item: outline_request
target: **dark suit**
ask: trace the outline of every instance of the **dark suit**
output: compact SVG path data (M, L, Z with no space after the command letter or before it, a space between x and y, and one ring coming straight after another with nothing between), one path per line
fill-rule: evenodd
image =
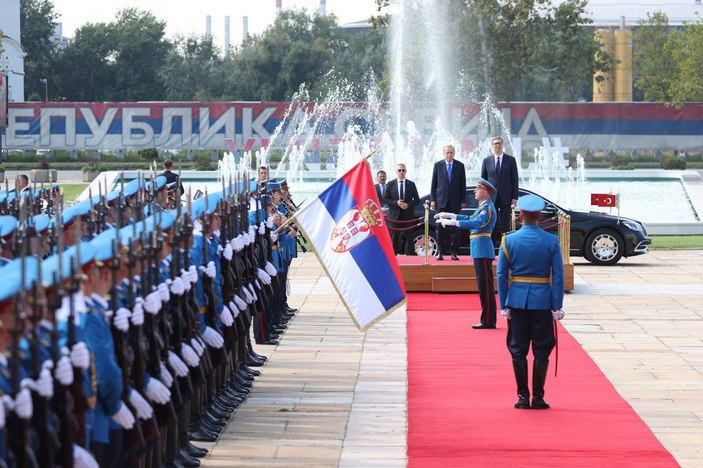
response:
M163 176L167 179L167 184L170 184L176 181L179 188L181 196L184 192L184 188L179 179L179 175L174 173L171 171L166 170L160 174L159 175L159 176Z
M388 219L401 221L414 219L413 209L419 202L419 195L415 183L409 180L405 179L404 196L403 200L408 204L408 209L401 209L398 205L398 201L401 200L398 181L399 180L395 179L386 184L386 189L383 200L384 205L388 205ZM393 241L394 251L396 255L401 254L412 255L414 252L414 246L412 240L412 230L391 230L391 236ZM410 227L410 223L391 223L389 227L399 229L405 229Z
M519 179L516 159L512 156L504 153L501 157L501 163L500 174L496 173L495 159L495 155L490 155L483 160L481 172L481 177L487 180L496 187L497 192L491 196L493 200L498 214L498 222L493 232L493 238L495 246L499 243L501 235L510 231L511 208L512 200L517 200L519 195L518 190L518 185Z
M436 212L443 212L460 213L463 204L466 205L466 178L464 164L454 159L452 162L452 174L450 180L447 171L447 165L444 159L435 163L432 176L431 187L430 200L435 202ZM460 244L460 233L458 227L450 227L451 239L451 253L458 255ZM436 236L440 255L445 253L444 238L444 234L445 228L440 223L436 223Z
M376 190L377 196L382 207L388 205L384 202L383 198L383 194L381 191L381 187L379 183L375 184L375 188ZM385 184L386 189L387 191L388 185L388 184Z

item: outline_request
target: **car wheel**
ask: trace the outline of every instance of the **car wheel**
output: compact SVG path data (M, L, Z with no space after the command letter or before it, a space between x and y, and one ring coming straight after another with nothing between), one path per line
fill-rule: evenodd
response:
M610 229L598 229L588 236L584 250L586 259L592 263L598 265L611 265L615 264L622 258L624 249L624 242L620 234Z
M413 237L413 244L416 255L421 256L425 256L425 240L424 231L417 231ZM436 240L434 236L430 234L427 241L427 248L430 256L434 256L438 253L438 248Z

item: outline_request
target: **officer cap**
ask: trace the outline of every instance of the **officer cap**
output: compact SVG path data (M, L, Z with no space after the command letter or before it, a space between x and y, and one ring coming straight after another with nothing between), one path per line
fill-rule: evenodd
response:
M477 187L483 188L487 190L490 194L496 192L496 188L487 180L483 178L479 178L479 182L477 183Z
M18 224L18 220L14 216L8 215L0 216L0 237L4 240L10 237L16 231Z
M120 246L116 239L116 231L112 229L107 230L108 234L104 236L99 236L91 240L90 244L94 247L95 251L94 259L99 262L105 263L116 257L119 253Z
M0 275L4 279L0 283L0 304L3 306L10 303L11 299L20 292L20 287L22 280L22 268L24 268L24 290L30 289L37 276L38 262L37 258L33 256L25 256L27 257L14 259L0 269Z
M42 261L42 280L45 286L53 286L57 280L62 282L71 278L71 274L75 272L76 262L80 250L80 267L84 268L90 264L95 260L95 248L91 243L83 242L79 247L75 245L70 247L59 254L57 253L49 257ZM61 263L59 270L59 259Z
M154 180L154 188L156 191L160 191L166 189L168 185L167 180L165 176L157 176Z
M272 192L276 190L281 190L281 186L280 183L273 181L274 182L269 181L267 185L267 188L268 192Z
M175 214L170 211L162 211L154 214L145 219L144 223L146 232L150 233L156 230L156 226L159 226L160 230L166 232L172 227L175 220Z
M536 213L540 212L545 208L545 204L544 200L540 197L535 195L525 195L519 198L517 202L517 206L521 212L527 212Z
M288 188L287 179L284 178L278 181L278 182L282 190L287 190Z
M143 188L143 180L138 178L131 181L125 185L123 190L125 199L128 199L136 195L139 191L139 190Z
M36 233L41 233L45 231L51 224L51 219L48 215L44 214L39 214L32 217L32 224Z

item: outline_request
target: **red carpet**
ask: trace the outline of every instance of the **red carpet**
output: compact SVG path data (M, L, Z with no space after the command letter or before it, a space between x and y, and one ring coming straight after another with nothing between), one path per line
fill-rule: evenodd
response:
M546 385L545 399L553 406L547 410L516 410L512 405L517 400L510 356L505 345L506 323L499 315L497 330L473 330L470 325L479 321L480 307L477 294L408 294L408 467L538 466L542 463L554 466L608 466L668 467L679 466L635 412L619 395L595 364L572 337L561 326L558 333L559 353L558 376L554 377L554 352ZM434 297L434 306L428 296Z

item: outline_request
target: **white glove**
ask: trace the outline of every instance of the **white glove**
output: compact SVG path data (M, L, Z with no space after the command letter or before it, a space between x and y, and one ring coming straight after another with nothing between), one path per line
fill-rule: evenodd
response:
M53 380L51 370L53 367L53 361L48 360L43 363L39 376L36 380L26 379L26 386L35 391L41 396L46 399L49 399L53 397Z
M243 287L241 290L242 294L243 292L245 302L248 304L249 304L253 303L255 299L252 297L247 287Z
M157 290L159 294L160 298L162 302L167 302L170 298L170 293L168 285L164 282L163 282L158 285Z
M563 319L565 315L564 311L561 309L552 309L551 313L552 313L553 320L555 320L555 321Z
M252 298L252 301L256 301L258 296L257 295L254 287L251 283L245 286L248 288Z
M139 419L145 420L151 418L153 415L153 410L147 401L140 393L133 389L129 392L129 400L132 406L135 410Z
M68 356L64 355L57 361L55 370L54 371L54 377L61 385L66 386L70 386L73 382L74 378L73 367L71 363L71 360Z
M258 268L257 272L257 276L263 284L271 284L271 276L262 269Z
M277 233L273 232L270 233L270 238L271 242L275 243L277 241L278 235Z
M443 219L456 220L457 216L455 213L443 212L439 212L441 213L436 213L434 216L435 219Z
M203 338L208 345L213 348L218 349L222 347L224 343L223 337L215 330L208 326L205 330L203 334Z
M233 300L239 310L242 311L246 310L247 306L247 304L239 295L235 294L233 297Z
M77 368L83 370L87 369L90 365L90 353L87 346L85 342L81 341L77 341L72 347L70 353L70 357L72 366Z
M178 296L182 295L185 291L185 286L183 281L180 277L176 277L172 282L170 286L170 290L173 294Z
M200 265L199 270L211 278L215 278L216 274L216 269L215 265L213 261L209 261L206 266L201 266Z
M224 250L223 246L221 244L217 246L217 255L220 256L222 255L222 253Z
M114 315L113 320L113 324L115 328L123 332L127 332L129 328L129 319L132 313L128 309L124 308L120 308Z
M274 228L273 227L273 222L272 217L269 217L266 221L266 227L270 229Z
M15 412L19 418L26 420L31 419L33 411L32 399L30 390L27 388L22 388L17 394L14 399L9 395L3 395L3 401L8 410Z
M113 421L114 421L125 429L130 429L134 426L135 420L134 416L124 402L121 401L118 410L112 417Z
M278 273L275 267L271 262L267 261L266 265L265 266L265 270L272 278L278 274Z
M180 353L183 359L189 367L198 367L199 363L199 359L198 356L191 346L185 343L182 343Z
M131 322L136 326L140 326L144 324L144 314L143 299L140 297L138 297L133 308L131 316Z
M147 384L145 388L145 392L148 399L153 402L157 404L164 404L168 402L171 397L171 393L169 389L161 382L155 378L151 378Z
M511 309L509 308L504 308L506 309L501 309L501 315L502 315L504 319L509 320L511 319Z
M224 258L228 261L231 261L233 255L233 251L230 243L228 243L224 249L222 254Z
M169 350L168 355L168 363L178 377L184 377L188 375L188 370L186 365L174 352Z
M162 307L162 303L160 293L157 291L153 291L146 296L144 306L145 311L153 315L158 313Z
M236 304L232 301L230 301L229 304L229 310L234 318L237 318L239 314L239 310Z
M231 312L225 304L222 311L219 316L221 322L227 327L228 327L232 326L234 322L234 318Z
M204 346L200 343L200 341L194 338L191 338L190 342L191 346L195 351L200 358L203 354L205 350Z
M173 377L169 371L164 363L165 362L160 362L159 365L160 367L159 378L165 386L169 388L172 386L173 382Z
M258 229L258 234L262 235L265 234L265 230L266 226L264 222L262 221L259 226Z
M437 222L445 227L454 226L459 226L459 222L455 219L441 219Z
M91 453L87 450L79 446L80 445L73 444L73 468L99 468L99 465Z

